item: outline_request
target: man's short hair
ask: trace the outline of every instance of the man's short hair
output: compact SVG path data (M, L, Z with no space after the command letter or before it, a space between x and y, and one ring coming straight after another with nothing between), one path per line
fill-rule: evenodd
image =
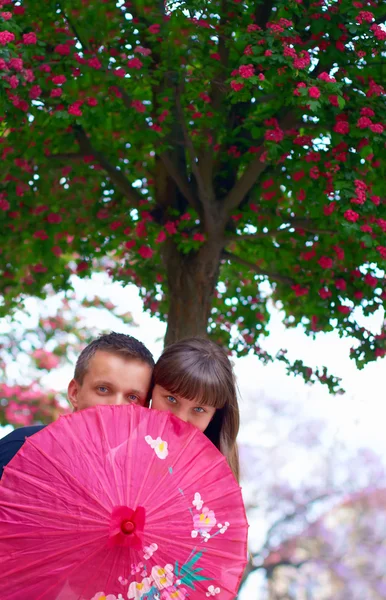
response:
M111 332L111 333L102 335L90 343L81 353L76 363L74 377L77 382L82 385L83 381L88 369L90 361L97 351L102 351L120 355L126 358L141 361L147 363L153 370L155 362L151 353L144 344L132 336L120 333Z

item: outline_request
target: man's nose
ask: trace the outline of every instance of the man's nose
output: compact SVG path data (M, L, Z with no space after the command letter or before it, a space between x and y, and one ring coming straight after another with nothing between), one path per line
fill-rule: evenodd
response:
M122 393L116 393L115 397L114 398L114 405L124 405L128 403L127 399L125 397Z

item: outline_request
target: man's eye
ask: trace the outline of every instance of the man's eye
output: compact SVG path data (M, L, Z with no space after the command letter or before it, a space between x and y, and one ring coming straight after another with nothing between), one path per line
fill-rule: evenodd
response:
M101 393L105 393L108 392L108 388L104 386L98 386L97 390L98 388L98 392L99 390Z
M130 401L135 402L137 402L139 400L138 396L134 395L135 394L130 394L128 397Z
M167 399L170 403L175 404L177 403L177 400L172 396L167 396Z

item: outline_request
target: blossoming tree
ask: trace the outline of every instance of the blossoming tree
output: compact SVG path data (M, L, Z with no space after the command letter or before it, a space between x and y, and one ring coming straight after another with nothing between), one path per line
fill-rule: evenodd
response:
M385 301L382 278L386 254L386 212L383 186L385 170L384 7L378 1L326 0L202 0L158 3L147 0L51 0L42 5L31 0L0 0L1 149L0 216L2 235L0 261L1 311L7 314L16 307L22 294L42 296L47 282L57 290L68 289L71 272L86 276L102 264L114 280L139 285L146 309L168 321L166 344L185 336L208 334L240 355L253 351L266 361L274 359L260 345L268 325L267 295L283 309L287 326L302 325L308 334L334 330L357 339L352 353L359 367L385 354L385 332L374 335L358 325L354 310L358 306L370 315ZM298 361L291 364L282 350L276 356L309 381L323 380L336 392L339 381Z
M27 310L17 312L13 321L9 318L5 319L0 330L0 425L26 426L36 423L49 423L70 409L65 393L58 390L58 384L54 383L55 389L48 389L47 375L52 374L51 381L56 383L60 375L59 368L75 363L82 349L102 332L100 328L90 324L98 322L107 312L116 319L118 326L134 324L130 312L123 314L110 302L98 297L86 298L79 300L72 293L65 296L48 293L49 302L40 300Z

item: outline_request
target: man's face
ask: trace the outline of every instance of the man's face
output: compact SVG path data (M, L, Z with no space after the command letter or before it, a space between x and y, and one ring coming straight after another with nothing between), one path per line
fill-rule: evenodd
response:
M68 387L68 397L75 411L99 405L123 405L133 403L143 406L146 404L151 381L152 367L143 361L104 351L97 351L90 361L87 371L81 385L73 378Z

